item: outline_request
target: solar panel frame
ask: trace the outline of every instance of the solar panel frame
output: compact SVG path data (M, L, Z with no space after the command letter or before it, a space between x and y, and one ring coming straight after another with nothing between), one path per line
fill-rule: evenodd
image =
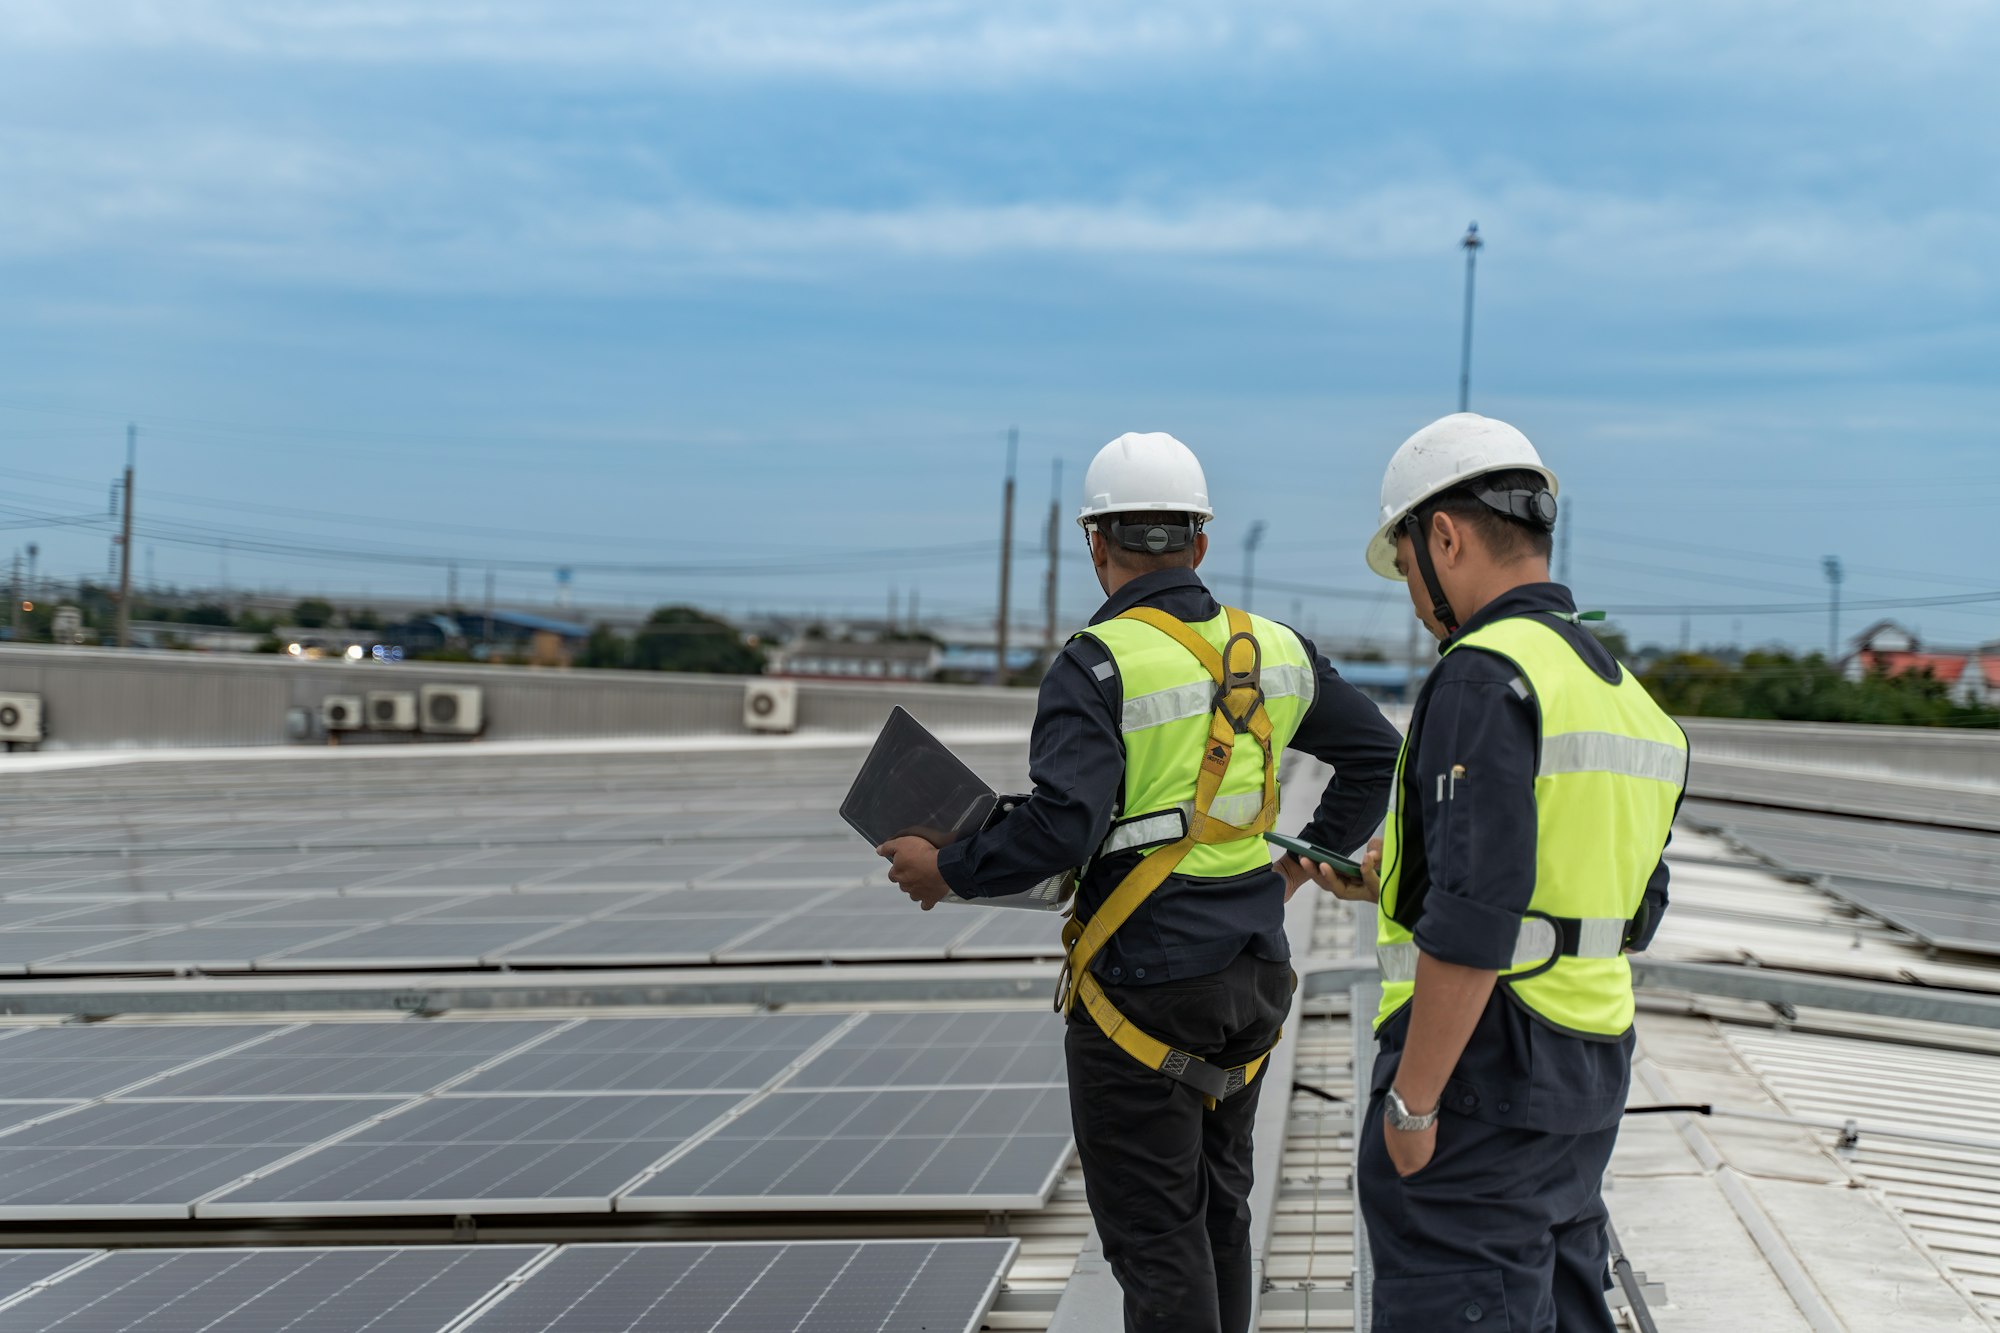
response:
M781 1087L758 1097L668 1158L617 1197L620 1212L1008 1211L1044 1207L1073 1154L1067 1093L1058 1088L974 1088L799 1091ZM975 1146L989 1150L975 1181L953 1188L936 1177L977 1167ZM900 1174L908 1177L900 1188L841 1188L861 1175L883 1180ZM1005 1183L979 1184L1004 1167ZM847 1132L865 1119L867 1128ZM1030 1118L1042 1123L1023 1129Z
M743 1100L736 1094L669 1093L646 1095L443 1096L407 1104L395 1113L194 1204L196 1218L231 1218L606 1213L618 1191L638 1179L655 1163L731 1112ZM503 1192L517 1178L536 1175L546 1165L561 1177L562 1190ZM592 1114L603 1138L582 1137L577 1128ZM493 1188L467 1191L455 1187L459 1179L476 1180ZM428 1169L436 1180L429 1193L417 1182Z
M134 1098L79 1106L0 1132L0 1220L186 1220L197 1201L363 1125L403 1103L396 1098L301 1101L276 1099L157 1101ZM201 1130L215 1125L226 1127L225 1142Z
M665 1018L613 1018L585 1020L528 1049L491 1064L452 1087L454 1095L485 1095L734 1092L745 1096L767 1086L838 1040L853 1022L852 1017L834 1014L696 1015Z
M0 1320L11 1333L157 1333L164 1328L212 1333L267 1333L280 1327L291 1333L435 1333L456 1326L549 1253L543 1245L447 1246L225 1247L97 1252L90 1262L73 1264L57 1280L8 1304Z
M147 1097L297 1098L414 1097L449 1087L481 1070L498 1065L558 1033L576 1020L425 1019L390 1022L314 1023L166 1075L144 1086Z
M902 1333L919 1328L936 1333L974 1333L982 1326L1021 1247L1014 1238L944 1238L924 1240L857 1240L569 1245L561 1247L464 1325L464 1333L559 1333L578 1328L610 1333L646 1328L791 1330L810 1329L817 1333Z
M11 1040L0 1043L0 1075L12 1100L77 1101L112 1097L148 1086L152 1081L254 1045L286 1030L285 1024L173 1024L131 1023L88 1026L69 1025L15 1029ZM58 1075L69 1075L67 1081L49 1082ZM31 1081L30 1071L43 1077Z

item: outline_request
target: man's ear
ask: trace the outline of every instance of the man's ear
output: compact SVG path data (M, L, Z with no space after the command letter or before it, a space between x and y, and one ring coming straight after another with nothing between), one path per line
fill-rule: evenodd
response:
M1454 568L1465 553L1466 527L1448 512L1438 511L1431 516L1432 558L1436 565Z
M1209 535L1204 531L1195 533L1191 546L1192 554L1192 561L1190 568L1198 569L1202 563L1209 549Z

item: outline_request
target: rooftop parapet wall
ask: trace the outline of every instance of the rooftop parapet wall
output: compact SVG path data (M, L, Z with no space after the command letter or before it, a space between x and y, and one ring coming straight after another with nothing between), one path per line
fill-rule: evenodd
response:
M294 707L317 711L326 696L381 690L417 690L426 684L471 684L483 690L487 740L604 740L742 734L746 677L643 672L563 671L485 665L311 661L274 657L226 657L187 653L0 645L0 693L29 692L43 697L47 750L283 745L287 743L286 716ZM860 734L874 731L898 703L939 730L1024 730L1032 720L1036 696L1029 690L891 683L798 682L799 731Z
M1704 756L1723 760L1829 772L1847 772L2000 789L2000 732L1861 725L1758 721L1706 718L1681 718L1680 722L1688 732L1697 769Z

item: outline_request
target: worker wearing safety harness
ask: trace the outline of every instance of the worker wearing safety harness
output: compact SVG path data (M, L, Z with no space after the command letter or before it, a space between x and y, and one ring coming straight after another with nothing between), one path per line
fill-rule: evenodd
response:
M1194 572L1208 549L1209 488L1195 455L1168 434L1127 434L1105 446L1088 469L1081 520L1106 603L1051 664L1041 687L1029 758L1033 796L984 832L938 851L915 837L885 844L891 879L927 908L949 889L968 899L1020 891L1066 869L1081 868L1058 1007L1068 1014L1066 1050L1074 1132L1103 1251L1124 1292L1125 1328L1136 1333L1245 1333L1255 1277L1249 1245L1252 1133L1265 1059L1280 1037L1293 986L1283 906L1306 872L1276 873L1263 835L1277 815L1279 761L1288 745L1336 769L1304 836L1328 848L1359 849L1385 810L1397 739L1382 715L1292 629L1216 602Z
M1548 580L1557 483L1525 436L1506 423L1463 412L1442 419L1406 440L1389 463L1368 564L1383 577L1407 580L1417 615L1442 644L1442 657L1415 700L1383 842L1363 859L1365 885L1350 882L1335 892L1376 897L1381 991L1372 1101L1358 1130L1356 1181L1373 1257L1375 1330L1493 1329L1610 1333L1605 1207L1599 1193L1629 1086L1634 1005L1627 953L1645 948L1667 904L1664 850L1687 776L1687 741L1678 727L1584 626L1567 589Z

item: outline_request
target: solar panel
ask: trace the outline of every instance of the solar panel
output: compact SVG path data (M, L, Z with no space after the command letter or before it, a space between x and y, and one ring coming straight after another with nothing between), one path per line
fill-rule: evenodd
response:
M996 1011L951 1014L905 1013L871 1014L803 1068L787 1088L841 1088L1028 1085L1061 1086L1065 1081L1062 1021L1047 1012Z
M612 919L661 918L710 915L752 914L762 920L768 920L830 897L833 891L817 887L748 889L737 886L728 888L692 888L646 895L612 913Z
M719 960L736 962L837 960L860 961L939 957L983 923L979 912L961 907L923 913L886 882L878 888L852 890L778 922L720 951Z
M1012 1239L963 1239L936 1241L902 1241L566 1246L470 1325L468 1333L634 1333L640 1330L743 1330L748 1333L806 1330L817 1333L970 1333L979 1328L1019 1247Z
M950 949L950 957L971 959L1030 957L1060 957L1064 952L1061 941L1062 918L1056 914L1030 911L990 909L980 912L984 922Z
M198 1207L198 1217L264 1216L313 1217L365 1214L422 1214L472 1212L609 1212L613 1193L738 1103L732 1096L662 1094L649 1096L446 1097L425 1101Z
M561 1026L558 1022L425 1020L388 1023L313 1024L260 1043L232 1055L219 1057L145 1087L145 1096L225 1097L414 1095L426 1092Z
M72 928L119 927L130 929L152 929L189 924L243 912L264 904L254 898L230 898L171 899L161 898L108 902L65 917L62 925Z
M170 969L190 966L216 970L249 970L257 959L318 942L335 940L352 927L299 925L211 925L190 927L166 933L104 945L31 965L31 973L75 973Z
M187 1218L190 1204L254 1171L395 1106L394 1100L249 1101L218 1100L197 1102L120 1101L89 1105L0 1136L0 1218Z
M278 1032L276 1025L181 1025L133 1023L96 1026L72 1025L27 1029L0 1043L0 1087L10 1099L77 1100L101 1097L190 1063Z
M92 1250L0 1250L0 1301L4 1301L99 1253Z
M423 915L424 921L477 919L487 921L566 921L590 916L629 904L642 896L634 891L603 893L582 890L491 894L439 906Z
M234 920L242 924L364 925L384 922L403 916L427 911L469 899L450 895L419 894L371 895L316 894L285 899L272 906L258 908Z
M142 933L128 929L108 928L93 930L80 930L37 928L15 928L0 932L0 974L23 975L30 963L57 958L70 953L136 938Z
M769 917L761 915L585 921L494 952L489 957L512 963L602 965L663 965L708 963L716 951L769 924Z
M918 1209L993 1210L1041 1207L1071 1151L1068 1098L1060 1088L794 1092L782 1089L761 1099L618 1199L620 1211L822 1209Z
M589 1020L470 1078L453 1090L459 1092L753 1091L764 1086L839 1027L843 1019L832 1014L653 1018Z
M330 941L261 960L258 966L272 970L296 970L318 968L406 968L466 966L477 964L484 955L550 931L550 924L533 922L449 922L424 923L404 921L371 927Z
M165 1250L130 1250L109 1253L5 1310L0 1323L9 1333L357 1333L439 1333L487 1298L493 1290L544 1251L531 1246L375 1248L371 1247Z

